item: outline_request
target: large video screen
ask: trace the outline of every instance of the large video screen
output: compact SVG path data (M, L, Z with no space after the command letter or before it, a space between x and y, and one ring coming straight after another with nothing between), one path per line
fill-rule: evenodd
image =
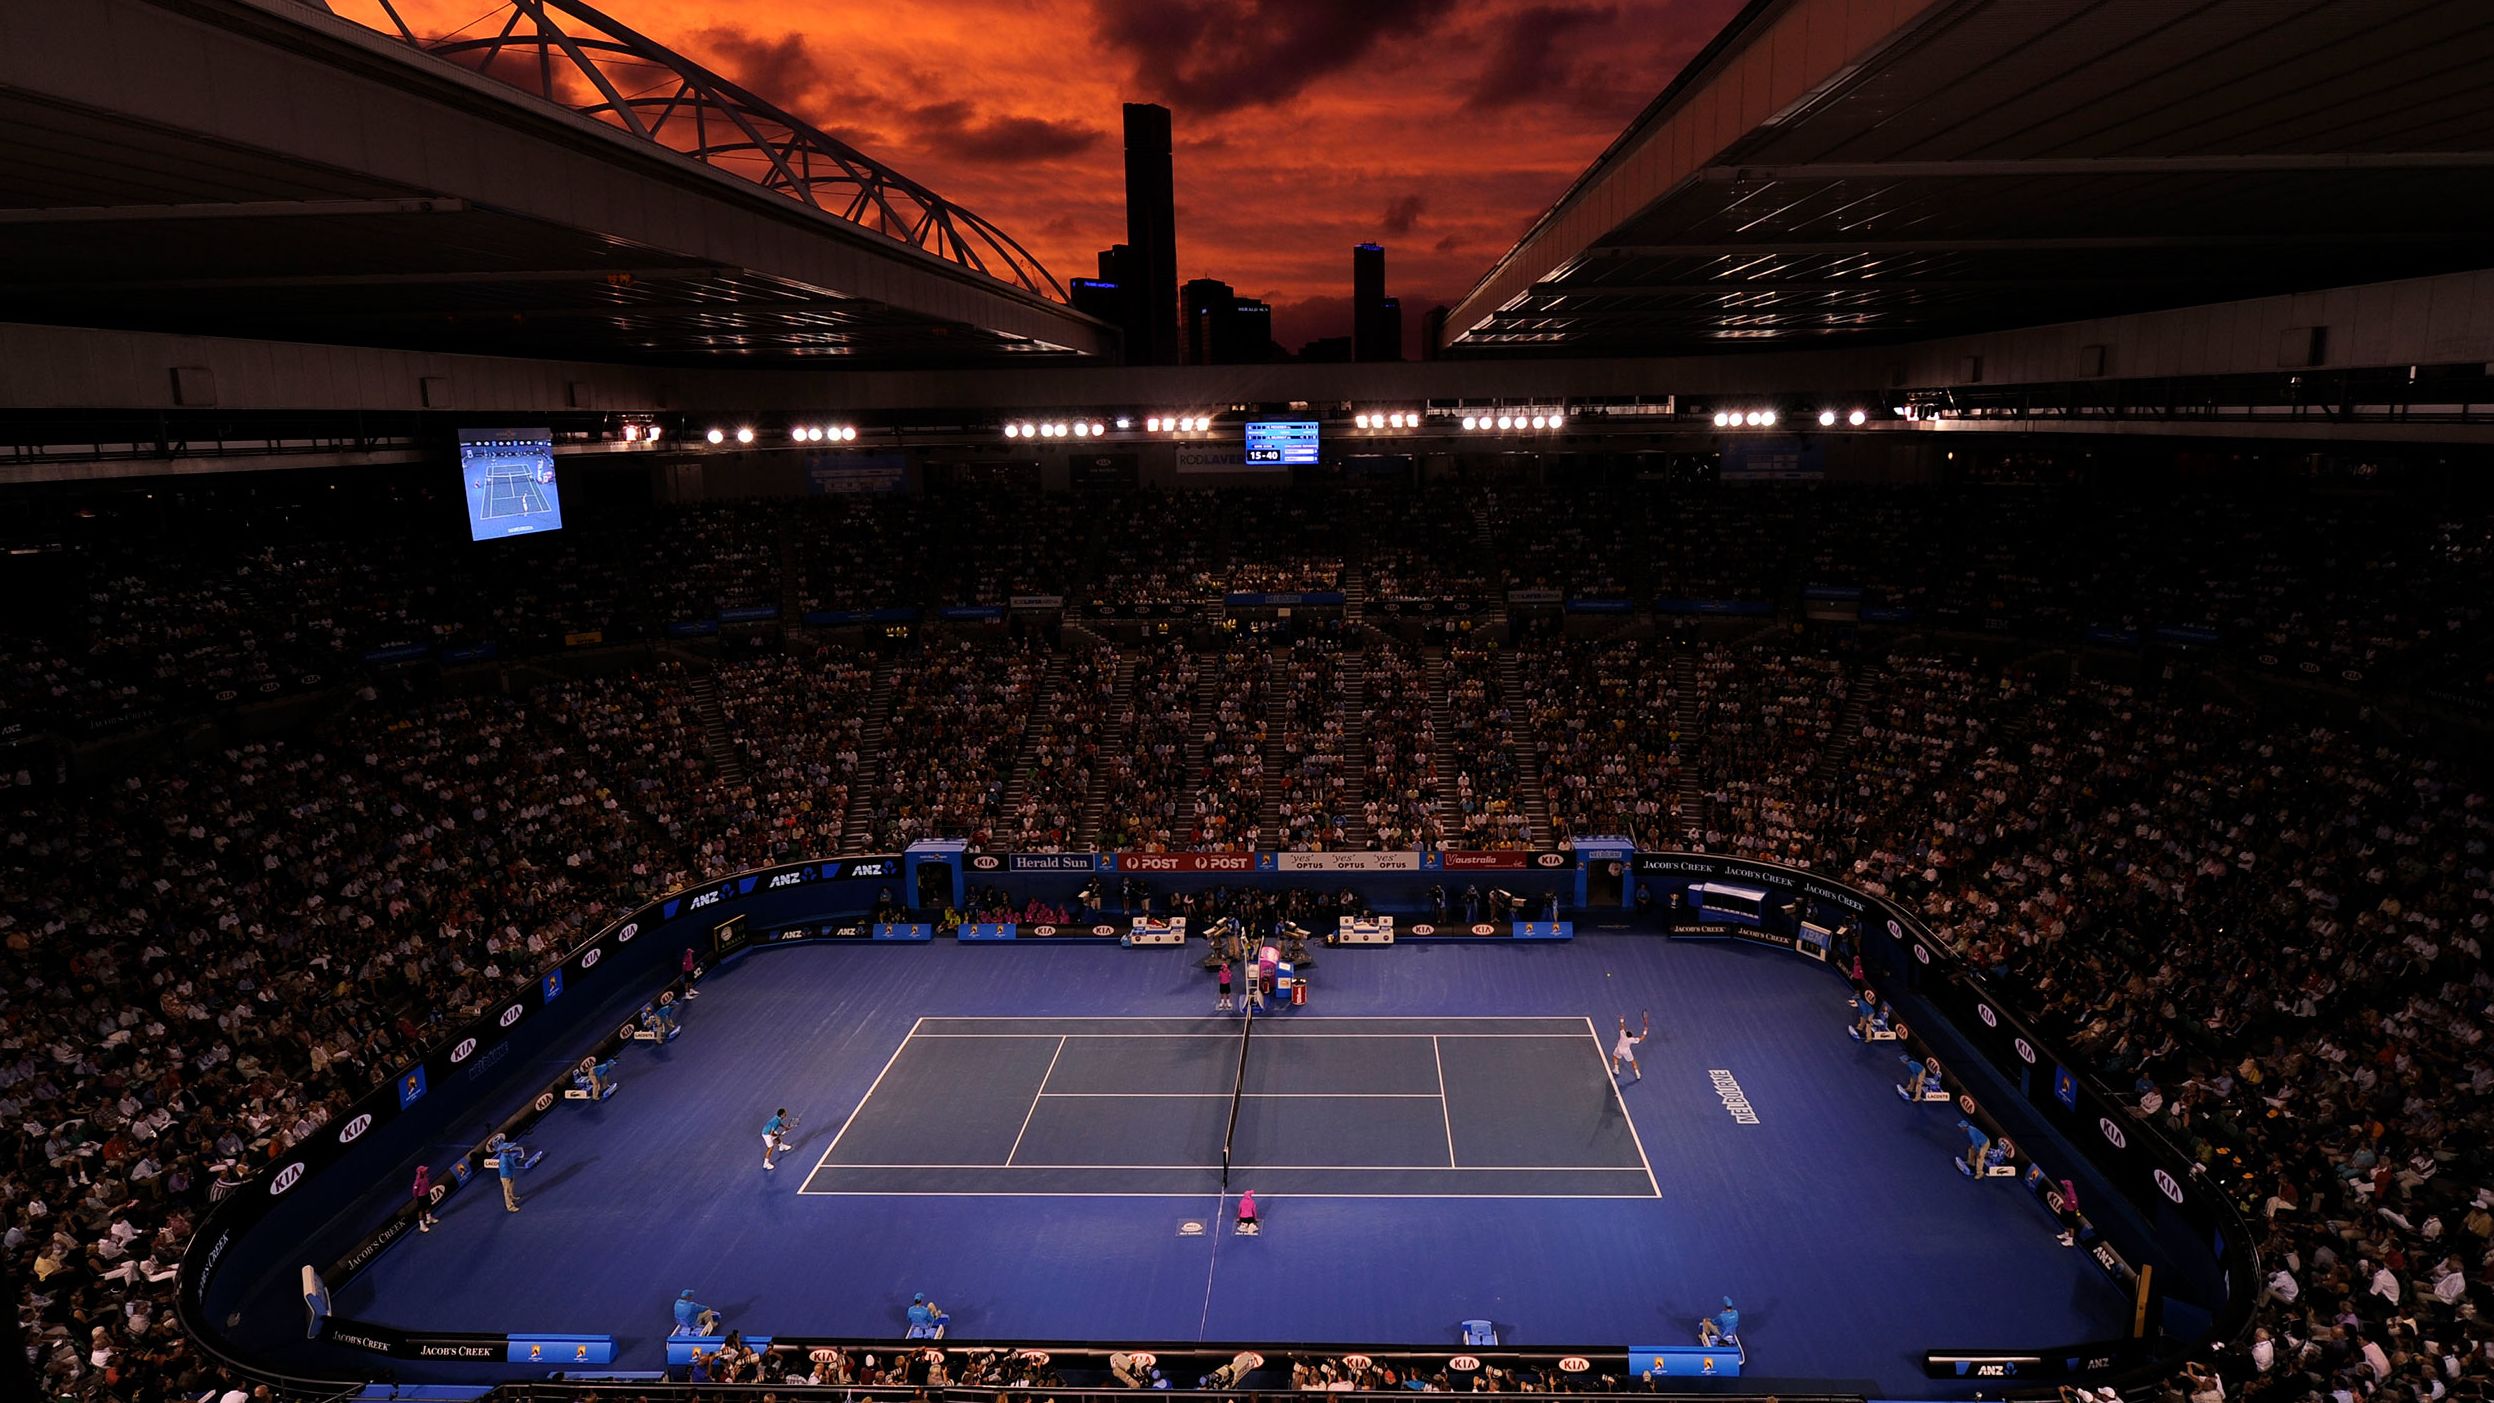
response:
M1319 422L1311 420L1249 421L1245 426L1244 462L1249 465L1314 465L1319 463Z
M459 457L472 540L479 541L560 530L562 521L550 431L543 429L460 430Z

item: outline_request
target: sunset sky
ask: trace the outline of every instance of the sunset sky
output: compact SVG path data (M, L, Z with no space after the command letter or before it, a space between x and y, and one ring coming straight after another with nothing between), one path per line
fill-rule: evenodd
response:
M1120 103L1158 101L1174 113L1179 279L1213 276L1275 304L1276 339L1291 349L1312 337L1349 332L1350 247L1367 239L1388 247L1388 292L1402 299L1408 343L1431 304L1454 301L1739 8L1740 0L928 0L597 0L615 19L689 55L988 218L1028 246L1060 280L1093 274L1096 251L1123 238ZM396 0L417 30L451 32L507 11L488 0ZM330 0L339 14L378 22L371 0Z

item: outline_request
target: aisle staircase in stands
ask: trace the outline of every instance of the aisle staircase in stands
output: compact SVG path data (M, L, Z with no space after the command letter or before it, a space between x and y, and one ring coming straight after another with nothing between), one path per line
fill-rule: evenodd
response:
M1062 694L1071 674L1071 656L1064 652L1053 653L1035 686L1023 731L1018 739L1001 804L1008 823L1029 791L1038 745L1055 737L1058 719L1067 716L1071 708Z
M1885 666L1877 661L1865 661L1855 672L1842 709L1821 752L1813 777L1822 789L1842 775L1870 708L1884 689L1886 678Z
M1343 725L1341 771L1345 781L1337 809L1352 848L1366 848L1372 832L1364 814L1369 767L1371 762L1366 721L1367 661L1366 654L1345 652L1336 659L1338 688L1336 702Z
M1510 800L1527 819L1528 844L1538 850L1555 844L1552 805L1543 777L1538 752L1529 746L1514 753L1517 791ZM1513 650L1501 650L1496 659L1496 674L1500 698L1519 722L1530 713L1522 684L1521 662Z
M1365 572L1356 564L1345 563L1339 574L1339 587L1344 597L1343 616L1346 632L1357 633L1365 627L1364 613L1367 596Z
M1437 768L1437 795L1433 812L1448 846L1462 846L1455 839L1461 820L1454 779L1460 766L1452 760L1447 750L1454 733L1454 717L1450 694L1452 671L1445 649L1431 648L1423 651L1421 677L1426 699L1426 711L1433 737L1432 758Z
M1474 544L1479 554L1484 593L1482 630L1487 639L1504 644L1510 637L1504 572L1500 568L1493 520L1494 494L1485 494L1483 499L1475 502L1470 510L1474 523Z
M1135 710L1138 661L1132 653L1114 653L1113 694L1106 710L1106 721L1101 732L1101 755L1105 757L1130 753L1136 739ZM1074 849L1096 850L1106 815L1110 766L1104 763L1096 765L1076 820Z
M886 790L884 743L894 704L895 681L900 664L885 662L877 667L860 733L858 770L842 820L840 850L842 854L866 853L871 835L867 830L874 796Z
M720 701L715 676L707 672L690 675L687 680L687 688L703 731L705 751L717 773L728 783L741 785L747 780L747 771L741 755L733 744Z
M1675 646L1672 651L1669 668L1674 731L1677 737L1678 764L1673 795L1677 807L1676 824L1683 833L1697 833L1703 830L1702 801L1699 776L1702 768L1703 740L1699 730L1698 675L1695 651L1689 646Z

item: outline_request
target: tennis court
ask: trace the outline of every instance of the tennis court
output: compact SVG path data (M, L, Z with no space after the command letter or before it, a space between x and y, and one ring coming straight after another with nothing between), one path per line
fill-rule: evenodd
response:
M516 470L493 470L484 479L484 503L481 513L483 519L490 520L513 516L544 514L552 510L533 466L522 466Z
M1301 1198L1656 1198L1656 1183L1592 1023L1583 1018L1320 1018L1271 1014L1246 1027L1237 1018L933 1017L916 1021L804 1184L804 1194L895 1195L1200 1197L1228 1187Z

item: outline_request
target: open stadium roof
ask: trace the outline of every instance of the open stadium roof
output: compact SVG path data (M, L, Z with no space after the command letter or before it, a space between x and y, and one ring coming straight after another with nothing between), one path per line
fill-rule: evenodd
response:
M966 366L1074 359L1111 350L1115 334L1062 304L1046 271L999 230L752 96L567 0L521 0L506 49L532 58L495 67L492 53L444 56L285 0L99 0L77 6L20 7L0 28L0 315L16 321L523 356L681 365ZM584 57L554 101L484 75L566 47ZM598 104L597 65L632 65L635 100ZM244 91L286 95L282 102L227 101Z
M1648 108L1451 313L1448 347L1483 354L1619 355L1847 344L1975 331L2484 266L2494 186L2494 10L2476 0L1756 0Z

